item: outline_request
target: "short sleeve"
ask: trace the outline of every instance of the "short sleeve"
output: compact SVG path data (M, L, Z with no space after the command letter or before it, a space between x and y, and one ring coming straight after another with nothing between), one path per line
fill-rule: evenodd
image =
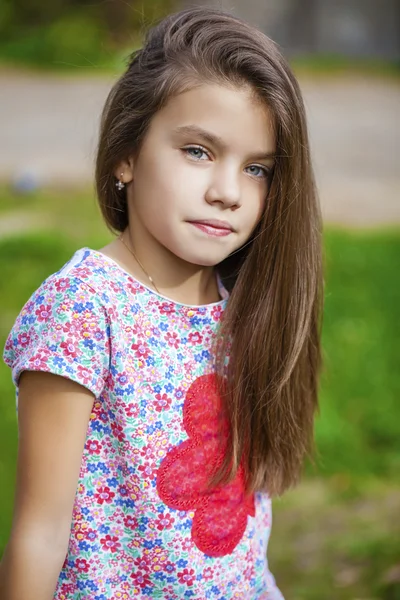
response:
M98 293L89 285L75 277L61 276L57 274L47 279L33 294L20 312L8 337L4 351L4 361L12 370L13 381L17 389L20 375L24 370L49 372L73 380L88 389L97 397L101 394L108 376L110 360L110 328L106 309L100 301Z

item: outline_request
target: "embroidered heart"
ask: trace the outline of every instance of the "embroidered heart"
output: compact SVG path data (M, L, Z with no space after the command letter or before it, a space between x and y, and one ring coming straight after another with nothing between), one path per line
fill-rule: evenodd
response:
M228 484L207 491L207 484L210 477L222 463L229 432L227 420L223 413L221 399L218 393L216 374L202 375L193 382L186 394L183 410L183 424L189 438L171 449L162 461L157 474L157 491L163 502L171 508L182 510L194 510L191 534L194 542L201 551L210 556L219 557L231 553L240 541L246 529L248 515L255 516L254 494L245 495L245 475L243 464L239 467L236 477Z

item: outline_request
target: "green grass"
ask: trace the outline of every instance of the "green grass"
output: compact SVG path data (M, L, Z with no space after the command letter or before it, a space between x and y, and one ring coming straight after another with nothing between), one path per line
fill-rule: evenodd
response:
M400 351L400 286L398 278L400 258L400 228L381 231L348 231L328 228L325 233L326 279L323 348L325 364L320 394L321 412L316 424L317 460L300 487L275 503L275 515L269 555L271 567L288 600L400 600L400 573L397 569L400 553L400 528L398 514L400 503L400 487L397 483L400 463L400 371L397 364ZM18 196L3 187L0 191L0 221L5 222L12 214L25 228L22 232L10 231L0 239L0 341L2 345L17 314L34 289L52 272L60 268L76 249L85 245L99 248L111 238L103 224L92 191L45 190L28 196ZM9 533L15 473L17 435L14 394L8 368L0 362L0 484L3 491L0 502L0 553ZM26 229L31 219L32 231Z
M327 231L325 237L326 259L326 292L323 333L323 347L325 364L321 394L321 416L317 424L317 439L320 456L320 471L329 473L340 472L359 475L394 476L400 471L400 371L398 364L400 353L400 286L398 275L400 268L400 232L394 229L385 231L359 232Z

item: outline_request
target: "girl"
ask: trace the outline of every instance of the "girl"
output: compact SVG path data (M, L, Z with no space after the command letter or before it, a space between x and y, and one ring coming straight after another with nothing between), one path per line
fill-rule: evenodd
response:
M21 311L5 345L5 362L11 367L19 399L19 455L14 521L0 574L3 600L110 600L134 598L256 600L282 598L269 571L266 552L271 523L270 498L283 492L298 480L303 460L311 445L320 359L321 269L320 217L311 167L304 110L298 84L275 45L261 33L240 20L217 10L194 8L169 17L149 32L143 49L133 54L127 70L111 91L103 113L96 169L97 192L104 218L117 237L100 251L84 248L39 287Z

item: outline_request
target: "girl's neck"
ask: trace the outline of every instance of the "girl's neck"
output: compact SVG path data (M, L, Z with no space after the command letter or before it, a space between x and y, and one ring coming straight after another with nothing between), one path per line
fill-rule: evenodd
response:
M204 305L214 303L221 300L215 271L214 267L206 267L191 265L168 253L161 262L161 256L157 259L152 252L145 255L135 248L135 253L145 269L153 280L160 294L176 302L191 305ZM119 264L122 268L147 287L154 289L148 277L133 256L118 238L99 250L104 254ZM125 234L124 240L129 247L129 238ZM171 260L165 260L166 256ZM151 254L151 260L148 259Z

